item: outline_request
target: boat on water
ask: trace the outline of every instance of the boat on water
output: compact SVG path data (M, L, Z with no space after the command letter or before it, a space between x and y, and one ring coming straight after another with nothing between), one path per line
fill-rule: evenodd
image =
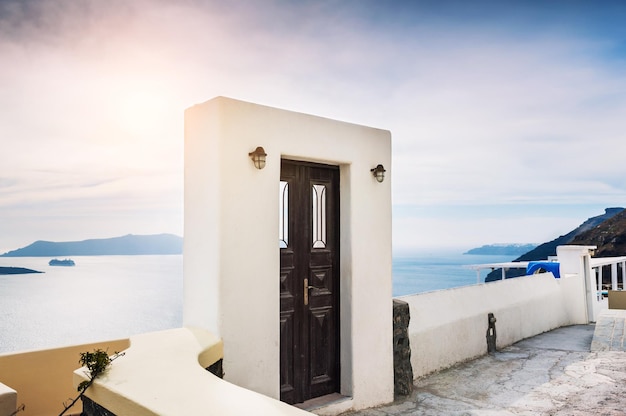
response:
M53 259L49 261L49 265L52 266L75 266L75 262L73 260L69 259L60 260L58 259Z

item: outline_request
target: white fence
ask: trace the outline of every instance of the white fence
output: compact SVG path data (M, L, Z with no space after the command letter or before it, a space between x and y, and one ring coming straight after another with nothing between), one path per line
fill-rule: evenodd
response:
M598 296L602 297L602 293L607 289L616 290L625 290L626 272L626 256L620 256L622 257L599 258L590 258L590 265L594 274L598 292ZM606 266L610 266L611 285L607 285L603 284L603 275L605 268L610 269ZM621 276L621 286L619 282Z

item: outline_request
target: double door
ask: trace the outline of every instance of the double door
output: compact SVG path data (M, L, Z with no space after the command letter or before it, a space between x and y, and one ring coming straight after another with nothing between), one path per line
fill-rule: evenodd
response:
M339 391L340 381L339 340L339 167L284 160L281 163L279 240L280 246L280 366L281 400L292 404Z

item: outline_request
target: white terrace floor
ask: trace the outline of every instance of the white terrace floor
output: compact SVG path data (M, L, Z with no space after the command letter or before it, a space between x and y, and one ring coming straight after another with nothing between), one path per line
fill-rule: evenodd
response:
M569 416L598 415L611 416L626 415L626 350L624 344L624 326L626 311L608 310L601 315L596 325L578 325L560 328L519 342L492 355L480 358L418 380L411 396L398 398L392 405L345 414L345 416L471 415L507 416L514 415L565 415Z

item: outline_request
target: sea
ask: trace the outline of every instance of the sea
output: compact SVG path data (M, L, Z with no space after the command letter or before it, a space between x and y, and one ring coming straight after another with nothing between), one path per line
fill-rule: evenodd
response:
M50 258L38 257L0 257L0 266L21 267L37 270L44 273L15 275L0 275L0 353L34 350L123 338L142 333L180 327L182 323L183 267L182 255L139 255L135 256L74 256L75 266L48 266ZM440 251L395 256L393 260L393 296L399 296L475 284L477 280L476 272L462 266L470 264L504 262L512 260L509 256L464 255L458 252Z
M138 255L134 256L74 256L75 266L48 266L51 258L37 257L0 257L0 266L23 267L44 272L35 274L9 275L0 275L0 352L31 350L123 338L140 333L178 327L182 325L183 269L182 255Z
M476 271L466 267L469 265L510 262L519 256L487 255L471 255L463 254L463 251L446 251L441 250L398 255L393 256L393 296L401 296L476 284L484 281L487 271L483 270L478 278Z

